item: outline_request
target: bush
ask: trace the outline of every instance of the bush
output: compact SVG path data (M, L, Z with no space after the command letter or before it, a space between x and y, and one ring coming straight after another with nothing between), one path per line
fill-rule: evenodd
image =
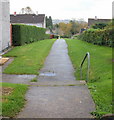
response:
M99 45L103 45L107 46L114 47L114 41L112 41L112 38L114 38L114 33L113 35L114 31L112 28L107 28L109 29L102 29L104 30L100 29L88 29L88 30L83 32L82 34L78 36L78 38L84 41L88 41L87 42Z
M12 41L14 46L18 46L31 43L36 41L45 39L49 39L49 35L46 35L45 33L46 29L42 28L39 28L35 26L24 25L20 24L16 24L12 25Z
M94 25L92 25L92 28L97 29L103 29L109 24L105 23L97 23Z
M55 36L53 37L58 39L60 37L57 35L53 35Z

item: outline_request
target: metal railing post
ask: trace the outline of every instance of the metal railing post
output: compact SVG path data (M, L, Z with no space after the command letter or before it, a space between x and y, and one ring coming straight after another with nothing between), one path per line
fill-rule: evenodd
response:
M84 63L86 59L87 58L88 58L87 65L87 82L89 80L90 68L90 55L88 51L85 56L84 57L84 58L81 63L80 68L80 77L82 80L82 68Z
M88 60L87 67L87 80L89 80L90 70L90 56L89 52L87 52L88 56Z

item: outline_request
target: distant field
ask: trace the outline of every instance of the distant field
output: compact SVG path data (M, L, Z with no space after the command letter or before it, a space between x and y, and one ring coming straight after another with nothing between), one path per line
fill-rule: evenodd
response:
M36 42L22 46L15 47L15 48L3 56L8 57L15 57L14 61L4 70L4 73L11 74L38 74L38 70L42 67L46 57L48 55L51 48L55 40L49 39L51 40L44 40Z
M91 60L91 64L90 79L88 83L88 88L90 89L91 93L96 105L96 111L92 113L97 116L102 116L103 114L112 113L112 48L108 47L93 45L89 43L75 39L66 39L66 41L68 45L69 55L72 61L73 65L75 69L76 70L75 75L77 79L80 79L80 75L79 66L82 60L86 53L86 52L90 52ZM83 72L83 80L86 80L87 62L84 63Z

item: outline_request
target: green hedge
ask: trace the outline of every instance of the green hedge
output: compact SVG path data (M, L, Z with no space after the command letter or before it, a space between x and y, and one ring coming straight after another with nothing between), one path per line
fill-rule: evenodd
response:
M39 41L37 40L49 39L49 35L46 35L45 33L46 29L37 27L36 26L32 26L19 24L16 24L12 25L12 41L14 46L18 46L31 43L32 42Z
M114 41L112 41L112 38L114 38L114 30L111 28L107 29L102 29L104 30L98 29L89 29L85 31L80 35L78 37L80 40L87 41L87 42L99 45L103 45L107 46L114 47Z
M50 39L50 34L45 34L45 39Z
M61 38L71 38L71 36L69 35L65 35L61 36Z

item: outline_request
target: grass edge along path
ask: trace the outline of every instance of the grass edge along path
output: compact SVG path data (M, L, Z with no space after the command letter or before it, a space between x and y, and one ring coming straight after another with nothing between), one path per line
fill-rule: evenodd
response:
M86 53L86 52L90 52L91 60L90 59L91 63L90 79L87 85L90 90L91 94L96 105L96 111L94 111L91 113L97 117L100 117L105 114L112 114L112 48L103 46L91 45L93 44L89 43L80 40L74 39L66 39L66 41L68 45L69 57L70 55L71 60L76 71L75 73L74 73L77 79L81 79L80 78L79 66L82 60ZM85 62L83 69L83 79L87 79L86 78L87 62L86 64Z
M44 63L45 59L48 55L53 44L55 40L56 39L46 39L48 40L44 40L40 41L25 45L21 46L18 46L14 48L3 56L6 57L15 57L14 61L10 64L8 66L3 72L3 73L10 74L36 74L36 75L38 74L38 70L40 70Z
M11 88L12 90L12 92L10 94L6 95L3 94L2 99L2 116L5 117L13 117L18 113L19 113L22 108L24 107L25 101L25 94L28 89L28 85L17 84L7 83L0 83L0 87Z

